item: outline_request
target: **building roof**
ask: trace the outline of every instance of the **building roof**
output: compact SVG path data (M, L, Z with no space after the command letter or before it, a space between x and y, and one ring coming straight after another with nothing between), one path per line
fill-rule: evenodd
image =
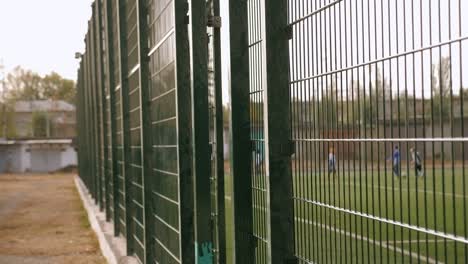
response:
M44 144L48 145L55 144L72 144L74 140L70 139L54 139L34 140L35 139L27 140L10 140L0 139L0 145L13 145L20 144L35 145L40 144L44 145Z
M73 105L61 100L56 101L48 100L35 100L31 101L17 101L15 104L15 112L22 112L26 113L33 112L73 112L76 110L74 105Z

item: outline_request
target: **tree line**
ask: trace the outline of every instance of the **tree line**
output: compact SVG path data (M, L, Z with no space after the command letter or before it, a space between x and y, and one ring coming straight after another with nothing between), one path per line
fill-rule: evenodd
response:
M1 81L3 90L0 99L0 137L15 138L17 134L14 118L14 108L16 101L52 100L54 101L61 100L74 105L75 103L76 92L75 81L64 78L56 72L52 72L43 76L33 71L18 66L5 76ZM48 135L48 131L51 123L47 114L40 112L36 112L32 114L31 130L34 137L44 137Z
M75 105L75 97L76 93L75 82L72 80L66 79L56 72L52 72L44 76L30 70L25 69L18 66L11 72L6 75L4 82L4 102L8 104L14 102L21 100L29 101L34 100L62 100Z

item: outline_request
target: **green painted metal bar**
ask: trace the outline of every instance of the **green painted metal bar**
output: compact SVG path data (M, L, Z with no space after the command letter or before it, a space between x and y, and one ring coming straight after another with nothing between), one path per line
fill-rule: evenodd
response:
M151 102L149 80L149 64L148 29L148 23L147 19L149 14L147 1L137 0L138 33L139 43L138 53L140 64L139 78L140 88L140 105L141 127L142 163L142 173L143 177L142 184L143 188L144 224L144 240L145 250L144 263L152 263L154 258L154 239L152 239L154 232L153 210L154 206L152 196L154 181L152 173L153 146L152 139L151 106Z
M108 85L108 80L109 76L107 72L108 59L107 52L107 43L105 43L107 38L106 33L106 13L104 0L99 0L99 23L100 32L99 36L100 38L101 68L101 80L102 106L101 110L102 120L102 137L103 145L102 166L104 175L105 193L104 193L106 221L110 221L112 216L111 213L111 175L112 171L109 165L110 151L110 139L109 135L110 129L110 116L108 110L110 101L109 96L110 87Z
M176 62L176 78L177 96L176 100L177 114L177 131L178 153L179 185L180 205L179 209L180 219L180 254L181 263L195 263L194 218L194 189L192 157L192 147L191 124L191 87L190 64L190 49L188 27L188 6L186 1L182 0L174 0L175 28L175 38Z
M127 30L125 36L127 55L127 68L124 73L128 81L128 88L125 97L128 98L129 130L129 136L130 154L126 162L130 167L130 183L131 223L130 221L135 256L141 262L145 261L144 245L145 241L144 208L143 166L142 157L143 159L142 132L141 100L140 73L139 46L140 41L139 34L138 7L137 0L130 0L125 2L125 21Z
M83 56L81 55L79 63L79 68L78 70L76 87L77 93L76 97L77 101L77 139L76 146L78 154L78 163L79 175L82 180L85 181L84 166L83 166L85 162L83 154L83 146L84 146L83 142L86 138L83 132L85 131L83 124L85 120L84 114L83 95L84 86L83 88Z
M254 263L254 252L255 248L253 232L253 216L252 191L251 187L252 179L252 169L250 165L252 161L250 134L250 113L249 78L248 25L248 20L247 16L248 12L247 1L229 1L230 26L231 64L231 88L230 90L232 103L231 122L230 126L232 139L232 166L234 213L234 225L235 263Z
M288 11L288 0L277 1L265 0L265 25L264 36L265 42L266 88L266 106L265 120L267 129L266 133L267 165L267 177L269 181L270 207L270 237L271 263L286 264L298 262L294 254L294 246L295 242L293 188L293 183L291 175L291 156L294 151L291 139L290 105L289 76L288 68L284 66L289 64L289 59Z
M84 91L85 91L85 71L84 56L84 52L81 56L80 65L80 80L79 85L80 91L79 89L80 109L80 121L79 119L80 124L78 144L79 144L78 149L80 156L79 166L80 168L80 175L83 180L83 182L87 184L85 167L86 161L85 156L86 158L85 151L87 149L82 147L86 145L86 111Z
M88 126L88 136L89 146L88 144L89 152L88 158L89 162L89 183L88 183L91 187L91 191L93 199L97 199L96 192L95 176L94 161L94 156L93 158L94 152L93 129L92 106L92 102L91 97L92 99L91 90L92 86L91 61L91 49L90 44L91 32L89 29L87 37L87 50L86 54L87 72L87 78L86 93L88 113L87 112ZM91 24L89 22L89 27Z
M101 193L101 202L100 206L101 210L104 210L107 221L110 217L108 183L107 150L107 138L106 117L105 113L106 109L106 83L105 79L106 77L105 72L103 42L103 30L104 28L102 18L103 18L102 5L102 1L99 0L95 2L96 4L96 16L95 20L96 28L96 44L97 54L96 54L98 81L97 89L98 95L97 100L98 109L99 135L99 156L100 164L99 169L100 173Z
M222 79L222 66L221 59L222 55L221 42L221 27L214 27L213 30L214 65L215 99L215 131L216 147L215 152L216 156L217 202L218 206L217 210L218 246L218 264L226 264L226 229L225 206L225 197L224 152L224 131L223 108ZM214 17L220 17L220 0L213 0L213 10L212 10Z
M95 111L95 106L94 102L95 98L94 90L95 84L95 79L94 72L95 74L94 63L94 43L93 39L94 33L93 18L93 14L89 22L89 31L88 46L89 50L88 55L89 79L88 91L89 95L89 103L90 111L89 115L90 121L90 129L91 151L91 160L92 168L91 166L92 174L92 183L94 195L95 204L98 205L99 201L99 189L97 173L96 150L96 134ZM93 13L94 11L94 3L92 6Z
M94 176L96 195L96 206L97 204L102 212L102 191L101 187L100 158L99 152L100 154L99 125L99 115L98 117L99 108L98 104L99 98L98 78L99 76L97 72L98 67L97 52L96 29L96 2L93 2L92 7L92 16L90 22L91 26L90 31L90 53L91 65L91 94L92 116L91 116L93 124L92 123L93 150L93 162Z
M86 51L85 51L82 56L82 66L83 64L82 73L83 82L82 86L83 92L82 91L83 111L83 119L84 117L83 125L83 141L82 146L84 146L88 145L88 133L87 112L88 114L87 103L86 93L87 85L87 72L86 55ZM88 179L89 177L88 170L89 166L88 165L88 160L87 160L89 148L83 148L82 152L84 157L83 173L84 181L88 188L89 191L90 189L89 183ZM86 38L85 36L84 41L86 44Z
M93 30L93 59L94 63L93 66L94 80L93 95L94 113L96 149L95 153L96 163L96 173L98 185L98 203L100 211L102 212L104 208L103 206L104 202L103 197L102 178L101 155L101 140L100 103L101 98L100 89L100 82L99 61L98 32L98 27L97 22L98 18L97 5L95 1L95 10L93 22L94 25Z
M211 176L210 163L211 153L209 141L209 119L208 88L208 49L206 5L206 0L195 0L191 2L191 18L192 34L191 38L192 50L192 106L193 108L192 113L194 164L195 202L195 238L197 259L195 263L201 263L201 259L205 259L209 263L213 263L213 255L211 251L213 246L211 224L211 205L210 180ZM209 251L205 250L209 247Z
M111 151L112 165L111 170L112 174L113 200L113 212L114 232L115 236L120 236L120 231L119 216L118 212L120 211L118 201L118 182L117 173L118 169L117 156L117 148L116 139L117 137L116 103L114 88L116 83L114 74L116 65L114 65L114 54L115 52L113 43L114 41L114 29L112 8L115 3L113 0L105 0L106 19L105 28L107 44L106 43L107 51L107 56L108 60L106 65L107 69L107 84L109 89L110 103L110 111L111 147Z
M130 143L129 108L128 87L128 80L127 75L128 71L127 62L126 32L127 28L126 23L125 0L117 0L118 5L118 9L119 45L120 72L121 88L120 86L121 106L121 113L123 125L123 160L124 164L122 173L124 177L125 213L126 213L125 222L127 245L127 254L131 256L134 252L134 245L133 232L131 228L132 224L132 205L131 198L132 200L131 185L131 177L130 168L128 160L130 156Z
M89 71L88 46L89 30L85 38L85 42L86 50L84 54L84 74L85 78L84 89L84 96L85 106L86 114L85 112L86 123L85 121L86 127L86 142L87 146L86 151L86 176L87 180L86 183L91 194L94 199L94 187L91 183L92 175L92 167L90 159L91 151L91 137L90 116L89 95L88 97L89 91Z
M97 192L95 168L95 160L94 151L95 147L94 136L93 108L92 99L92 90L93 84L91 56L92 52L91 45L91 38L92 34L91 27L91 20L88 23L89 28L88 33L86 39L87 43L86 45L87 49L86 53L87 75L87 83L86 87L87 95L87 106L88 112L87 116L88 124L88 132L89 146L88 144L89 152L88 158L89 162L89 184L91 188L92 197L97 201Z
M85 113L84 114L85 122L84 120L85 129L84 133L85 137L85 144L87 147L83 150L85 157L85 168L84 172L85 178L85 182L91 194L93 195L93 190L90 184L90 179L91 177L89 161L90 149L89 144L90 138L89 117L88 94L89 76L88 72L89 68L88 69L87 49L83 55L83 66L84 64L83 71L84 80L83 87L83 97ZM88 35L86 35L85 40L86 46L87 42Z

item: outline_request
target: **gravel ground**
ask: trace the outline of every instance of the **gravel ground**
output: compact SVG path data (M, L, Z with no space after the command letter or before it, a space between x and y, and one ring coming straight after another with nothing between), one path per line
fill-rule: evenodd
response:
M0 175L0 264L6 264L79 263L107 263L100 252L97 240L89 225L86 213L83 208L78 194L75 187L72 174L57 174L53 175Z

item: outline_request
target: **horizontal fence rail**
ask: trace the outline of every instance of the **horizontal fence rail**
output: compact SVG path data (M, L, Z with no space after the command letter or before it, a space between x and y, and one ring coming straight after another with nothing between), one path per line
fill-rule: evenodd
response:
M77 80L77 99L79 175L99 208L113 224L115 236L125 237L127 254L141 263L175 264L244 263L466 263L468 259L468 112L465 103L468 97L468 24L462 16L468 12L468 3L461 0L306 0L253 0L224 2L217 0L94 0L85 40L86 49L80 58Z

